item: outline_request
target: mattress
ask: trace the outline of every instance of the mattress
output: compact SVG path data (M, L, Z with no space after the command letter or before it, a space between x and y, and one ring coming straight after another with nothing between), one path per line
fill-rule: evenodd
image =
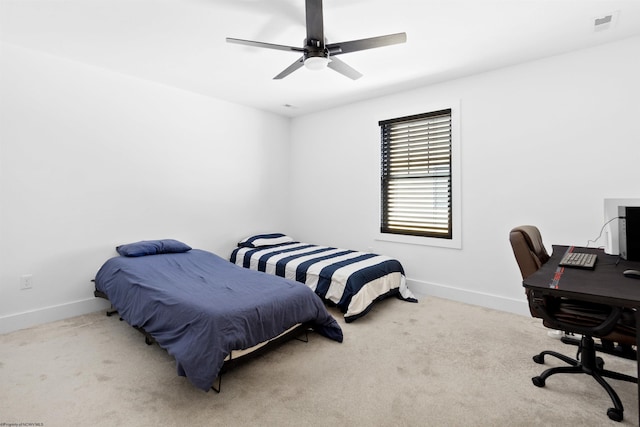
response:
M408 288L403 268L400 262L396 259L383 255L293 241L289 237L267 238L257 238L257 236L285 236L276 232L266 235L256 235L239 242L240 247L233 250L229 260L236 265L303 283L328 303L334 304L343 312L346 322L351 322L367 314L371 309L374 302L393 295L404 301L417 302L416 298Z

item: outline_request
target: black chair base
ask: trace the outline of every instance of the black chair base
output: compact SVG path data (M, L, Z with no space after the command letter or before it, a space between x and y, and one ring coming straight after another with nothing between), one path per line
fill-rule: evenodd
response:
M595 343L595 349L597 353L604 353L627 359L637 361L637 351L630 345L618 345L610 341L603 341L602 344ZM561 337L561 341L566 344L571 345L580 346L581 341L578 337L573 337L569 334Z
M540 375L532 378L532 383L538 387L544 387L547 378L558 373L583 373L591 376L607 391L613 403L614 407L607 410L607 414L609 418L615 421L622 421L624 409L621 400L615 391L606 381L604 377L630 382L637 383L637 378L616 372L611 371L604 369L604 362L602 358L596 356L596 349L595 344L592 338L587 336L583 336L580 342L580 347L577 354L581 354L580 360L571 358L559 353L552 351L544 351L533 357L534 362L540 364L544 364L544 358L546 355L556 357L571 366L554 367L546 370Z

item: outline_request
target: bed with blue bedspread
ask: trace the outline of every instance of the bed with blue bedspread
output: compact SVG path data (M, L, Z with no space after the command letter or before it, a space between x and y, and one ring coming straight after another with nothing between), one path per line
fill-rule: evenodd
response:
M250 236L240 241L230 256L230 261L238 266L298 281L305 284L324 300L337 306L344 314L345 322L351 322L363 316L369 312L374 302L393 295L404 301L418 302L407 286L403 267L398 260L387 256L364 252L298 242L283 233L270 233Z
M217 377L227 357L235 350L246 349L274 338L298 324L307 324L318 333L338 342L342 341L342 330L336 321L327 311L322 301L309 288L294 281L266 275L239 267L210 252L194 249L178 241L169 239L139 242L118 247L119 256L107 260L95 276L96 295L106 297L123 320L148 334L176 360L178 374L186 377L194 386L208 391Z

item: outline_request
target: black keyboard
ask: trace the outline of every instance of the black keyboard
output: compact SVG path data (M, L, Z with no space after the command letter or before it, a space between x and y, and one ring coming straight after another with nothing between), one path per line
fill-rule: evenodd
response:
M593 269L597 260L597 254L588 253L572 252L565 254L559 264L559 266L572 267L578 268Z

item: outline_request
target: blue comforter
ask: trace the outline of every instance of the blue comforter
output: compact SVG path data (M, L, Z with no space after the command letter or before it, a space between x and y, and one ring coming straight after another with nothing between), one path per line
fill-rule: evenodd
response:
M95 289L104 293L122 318L134 327L141 327L175 358L179 375L186 376L195 386L208 391L223 365L225 357L233 350L245 349L275 337L298 323L311 322L315 331L335 341L342 342L342 330L336 321L327 311L321 300L306 286L296 282L239 267L209 252L194 249L184 253L164 254L135 257L120 256L109 259L96 274Z

